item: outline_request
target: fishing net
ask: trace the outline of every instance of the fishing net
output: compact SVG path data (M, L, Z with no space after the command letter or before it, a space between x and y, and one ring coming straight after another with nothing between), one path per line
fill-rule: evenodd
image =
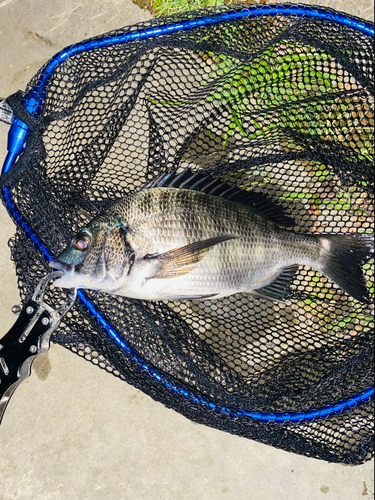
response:
M19 227L10 244L23 302L30 299L39 280L50 271L47 260L60 253L79 229L115 201L139 189L162 172L199 171L246 190L259 192L280 205L295 222L294 231L317 233L372 233L373 216L373 50L370 24L329 11L286 5L210 9L156 20L121 29L68 48L43 67L26 88L26 98L34 100L33 117L26 110L19 93L9 99L16 116L30 127L26 148L13 167L1 177L4 202ZM373 366L373 305L356 301L312 268L301 266L292 284L292 296L281 303L247 294L239 294L218 300L149 302L118 297L95 291L84 291L51 339L117 376L194 421L293 452L333 462L359 464L371 458L373 451L372 404ZM365 278L372 298L372 260L364 266ZM48 289L49 302L53 304L66 292Z

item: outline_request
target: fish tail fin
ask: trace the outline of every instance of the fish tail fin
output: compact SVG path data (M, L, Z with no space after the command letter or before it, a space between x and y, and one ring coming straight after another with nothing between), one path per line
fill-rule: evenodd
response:
M351 234L349 235L324 235L320 236L321 248L321 255L319 265L320 270L347 293L359 301L369 303L369 292L365 282L362 267L374 254L374 242L373 235L365 234Z

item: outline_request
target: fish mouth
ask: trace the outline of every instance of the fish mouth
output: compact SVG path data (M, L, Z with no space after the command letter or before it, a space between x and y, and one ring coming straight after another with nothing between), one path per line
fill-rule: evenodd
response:
M78 275L75 272L75 266L71 264L64 263L57 260L54 260L49 263L49 266L56 270L64 272L62 276L53 282L54 287L70 288L77 287L74 283Z
M116 281L106 270L105 265L103 268L103 273L99 276L92 276L89 274L82 274L77 270L75 265L62 262L58 260L54 260L49 263L50 267L59 271L64 272L62 276L53 282L54 287L69 288L74 288L98 290L107 291L105 290L110 290L116 285Z

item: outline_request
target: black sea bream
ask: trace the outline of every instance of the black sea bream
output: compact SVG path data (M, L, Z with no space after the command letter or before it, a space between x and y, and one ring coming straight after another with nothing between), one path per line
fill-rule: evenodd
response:
M64 271L64 275L55 282L55 286L95 289L132 298L149 300L218 298L241 292L255 292L268 298L282 300L289 294L294 275L300 265L311 266L332 280L346 292L359 301L368 301L368 294L361 267L373 253L373 240L371 235L304 234L285 228L294 224L283 212L282 208L269 201L261 194L241 190L204 175L187 170L180 174L165 174L137 193L128 195L97 216L75 236L67 248L50 264L53 268Z

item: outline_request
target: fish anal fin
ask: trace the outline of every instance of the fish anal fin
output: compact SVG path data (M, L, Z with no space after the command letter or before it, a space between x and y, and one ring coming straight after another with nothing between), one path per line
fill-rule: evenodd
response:
M158 255L146 255L143 259L156 259L159 264L159 269L152 278L165 279L177 277L186 274L192 270L194 265L201 260L208 251L214 246L220 243L236 238L235 236L229 235L224 235L194 242L185 246L174 249Z
M274 281L270 284L258 289L251 291L255 294L271 300L283 301L287 299L291 292L290 286L294 279L295 275L299 268L298 264L288 267L284 269Z

